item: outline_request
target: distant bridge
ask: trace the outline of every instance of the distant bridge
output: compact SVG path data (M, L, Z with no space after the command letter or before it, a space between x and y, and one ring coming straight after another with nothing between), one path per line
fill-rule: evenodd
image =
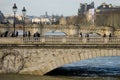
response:
M72 25L67 26L63 26L61 25L59 26L54 26L50 27L48 26L40 27L40 32L42 35L47 32L52 30L53 31L59 30L60 31L65 33L69 36L70 35L78 35L80 33L92 33L90 32L95 33L97 33L101 35L105 35L103 34L109 35L111 32L112 34L116 31L112 30L114 29L110 27L100 26L99 27L93 26L90 27L84 26L81 27ZM36 31L37 31L37 30L36 29Z
M35 25L30 25L25 27L25 31L30 31L31 32L31 36L32 35L36 32L38 31L42 36L46 33L50 31L59 31L64 33L68 36L75 36L80 34L81 33L86 33L84 34L91 33L97 33L101 35L105 35L103 34L109 35L111 33L113 35L119 35L120 34L120 30L116 29L118 30L114 30L112 27L102 26L88 26L90 27L86 26L82 26L70 25L48 25L42 26L34 24ZM3 33L6 31L13 32L13 27L0 27L0 32ZM21 27L16 27L16 31L19 30L21 30L22 32L23 28Z

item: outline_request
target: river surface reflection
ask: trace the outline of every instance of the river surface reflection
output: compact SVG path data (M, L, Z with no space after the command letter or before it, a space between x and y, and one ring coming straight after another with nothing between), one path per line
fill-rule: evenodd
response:
M29 75L25 75L11 74L1 74L0 76L0 80L120 80L120 78L118 77L72 77L68 76L70 77L60 76L41 76Z
M0 80L120 80L120 57L116 57L118 56L114 57L102 57L91 59L86 60L71 64L65 65L64 66L60 68L50 72L51 73L47 73L48 75L42 76L31 75L27 75L11 74L0 74ZM50 75L52 76L47 76ZM103 77L104 76L106 77Z

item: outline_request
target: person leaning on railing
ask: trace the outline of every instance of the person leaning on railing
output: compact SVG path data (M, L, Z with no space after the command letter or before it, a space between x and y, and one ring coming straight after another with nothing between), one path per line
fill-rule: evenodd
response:
M36 32L37 33L34 33L33 37L35 37L35 40L38 40L38 37L40 37L40 33Z

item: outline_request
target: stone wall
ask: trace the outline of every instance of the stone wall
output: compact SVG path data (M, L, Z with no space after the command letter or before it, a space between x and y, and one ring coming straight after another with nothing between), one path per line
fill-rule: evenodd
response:
M8 46L4 47L0 47L0 72L3 73L11 73L28 74L39 75L43 75L52 70L59 67L63 66L63 65L79 61L102 56L120 56L120 52L119 48L114 47L110 48L109 46L107 47L101 48L93 47L82 47L78 46L78 47L73 46L69 47L67 46L63 46L59 47L54 45L55 46L41 46L43 47L37 46L18 46L13 46L15 47Z

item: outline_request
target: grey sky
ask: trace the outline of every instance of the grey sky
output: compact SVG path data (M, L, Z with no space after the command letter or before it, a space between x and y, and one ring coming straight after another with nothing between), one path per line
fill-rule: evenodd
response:
M16 3L16 4L18 8L17 14L22 14L21 9L22 11L23 6L25 6L27 10L27 15L34 15L38 16L43 15L47 10L48 14L52 15L50 14L60 14L58 15L62 14L66 16L72 15L76 15L79 7L80 2L81 3L91 3L93 1L95 2L95 6L99 5L104 2L108 3L112 3L114 5L118 5L120 4L120 0L0 0L0 10L5 14L13 14L12 9L13 4Z

